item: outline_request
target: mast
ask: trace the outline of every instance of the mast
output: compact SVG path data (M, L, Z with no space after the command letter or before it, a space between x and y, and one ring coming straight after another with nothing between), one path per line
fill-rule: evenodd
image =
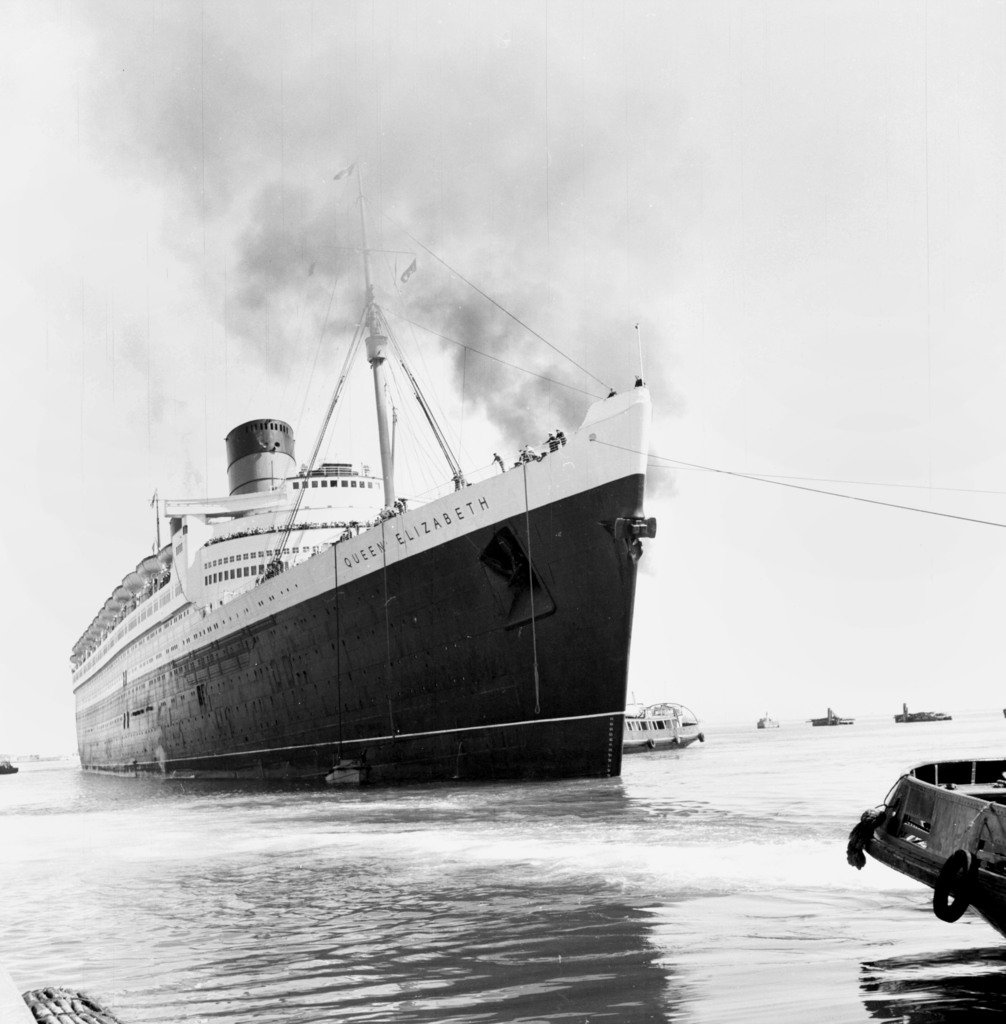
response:
M155 511L155 529L156 539L154 553L160 552L161 546L160 517L159 502L159 498L157 489L155 489L151 500L150 505Z
M394 483L394 461L388 419L385 391L384 364L387 353L388 337L381 332L379 311L376 304L372 284L361 168L358 161L356 166L361 223L365 286L366 290L364 320L368 334L366 341L367 357L373 372L384 494L385 508L394 505L396 498Z

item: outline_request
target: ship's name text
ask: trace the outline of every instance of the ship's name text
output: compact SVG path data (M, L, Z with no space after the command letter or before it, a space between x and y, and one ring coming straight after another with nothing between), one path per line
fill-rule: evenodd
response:
M408 542L417 540L453 524L455 520L462 520L488 510L489 506L488 500L482 497L454 508L453 511L445 511L415 523L410 527L404 527L394 532L394 536L400 546L405 546ZM362 547L359 551L343 556L343 563L350 568L355 564L379 558L383 555L385 545L383 541L377 541Z

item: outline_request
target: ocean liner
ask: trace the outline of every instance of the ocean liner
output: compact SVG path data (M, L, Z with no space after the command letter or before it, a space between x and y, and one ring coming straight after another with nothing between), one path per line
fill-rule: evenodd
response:
M643 383L590 405L581 426L507 462L497 458L488 476L467 480L433 423L454 475L449 491L419 506L396 497L392 445L383 379L387 357L402 365L428 418L429 408L403 360L371 285L361 188L366 301L310 461L297 470L293 429L283 420L262 417L236 426L225 438L229 495L215 499L163 500L158 512L169 524L169 541L127 573L74 647L71 658L80 764L90 770L197 777L312 778L377 784L421 780L599 777L619 775L636 572L644 538L655 536L656 523L642 512L651 399ZM347 375L361 347L373 371L382 464L380 476L350 461L314 464Z

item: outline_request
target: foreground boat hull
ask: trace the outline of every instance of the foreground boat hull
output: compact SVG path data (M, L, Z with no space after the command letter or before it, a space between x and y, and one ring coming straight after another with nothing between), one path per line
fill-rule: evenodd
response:
M362 781L383 783L416 780L605 777L619 774L638 542L617 529L617 519L640 515L644 476L634 474L504 519L341 584L337 548L315 557L335 559L335 586L263 618L145 673L133 673L120 689L78 714L81 763L90 770L174 774L189 776L324 777L340 760L356 761ZM137 719L122 709L138 706L147 712ZM271 600L270 580L255 592ZM296 569L280 582L296 586ZM528 548L535 577L529 587Z
M946 859L913 845L895 839L879 830L866 846L866 852L877 861L931 888L935 888ZM980 868L977 872L969 905L1002 935L1006 937L1006 877Z
M898 781L882 808L865 814L850 835L848 858L852 866L863 867L863 853L934 890L933 905L935 915L945 922L955 922L968 909L974 910L1006 937L1006 786L1003 781L1006 760L967 760L932 763L918 766Z
M657 739L628 742L623 742L623 754L645 752L654 750L683 749L700 740L698 735L667 739Z

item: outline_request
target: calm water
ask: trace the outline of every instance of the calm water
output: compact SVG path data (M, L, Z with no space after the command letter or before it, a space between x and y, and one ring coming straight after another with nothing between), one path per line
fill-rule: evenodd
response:
M707 743L684 751L629 755L620 780L529 785L423 786L375 792L88 777L74 768L33 764L0 781L2 962L21 989L50 983L78 987L104 999L130 1024L386 1021L406 1022L887 1021L999 1020L1006 990L1006 942L977 917L946 926L932 915L926 891L872 861L859 873L845 864L845 838L862 810L879 802L905 767L930 757L1003 755L1006 719L990 711L945 723L906 725L862 720L850 728L817 729L785 720L780 730L707 728Z

